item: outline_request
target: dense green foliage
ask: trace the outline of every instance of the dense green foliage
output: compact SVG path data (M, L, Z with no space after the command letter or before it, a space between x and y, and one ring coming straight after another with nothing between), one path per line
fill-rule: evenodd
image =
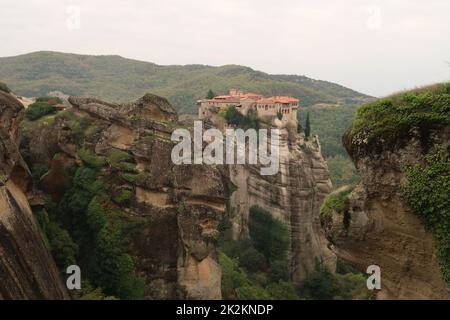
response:
M44 211L37 213L36 217L47 239L55 259L62 271L70 264L76 263L83 269L83 278L93 286L93 291L85 294L91 297L100 297L104 294L124 299L137 299L143 297L144 284L142 280L134 275L134 267L132 259L126 252L127 241L129 233L126 215L117 207L112 204L107 184L99 176L100 172L106 163L106 159L95 155L86 149L80 149L78 154L82 162L82 166L75 166L65 171L69 174L73 174L71 185L67 189L62 199L57 203L48 200ZM123 156L113 155L109 157L116 159L123 159ZM120 201L125 201L128 195L120 195Z
M345 188L344 190L331 194L325 199L321 205L320 210L320 217L322 222L330 218L334 210L338 212L342 212L346 208L347 204L346 202L348 197L352 190L351 188Z
M68 232L60 226L57 222L50 220L46 210L43 209L34 214L46 242L58 267L62 270L68 266L75 264L78 251L78 246L73 241Z
M94 288L89 281L82 281L82 286L81 290L77 291L74 292L74 298L78 300L117 300L117 298L113 296L106 296L100 288Z
M362 106L357 111L357 116L352 125L350 137L362 132L368 144L377 139L384 139L384 143L395 140L408 133L411 128L426 128L433 125L444 124L450 124L450 83L445 83L400 93L384 98L375 101Z
M196 100L204 98L206 92L210 89L218 94L226 94L231 87L268 95L289 95L300 98L302 106L309 106L319 102L328 103L335 103L339 101L346 103L364 95L336 84L324 81L315 80L302 76L272 75L241 66L231 65L216 67L202 65L166 66L123 58L119 56L94 56L47 52L37 52L14 57L0 58L0 72L3 81L7 82L18 94L26 96L41 96L51 91L58 90L70 95L91 96L110 101L128 101L149 92L167 97L180 113L197 113Z
M327 267L317 262L314 271L309 274L305 280L301 292L307 299L322 300L331 300L368 299L370 298L370 294L366 286L366 279L362 274L350 272L351 273L341 274L337 273L333 274Z
M206 99L212 99L217 95L210 89L209 89L206 96Z
M308 140L309 136L310 138L311 132L310 115L309 112L307 112L305 124L305 131L304 129L305 136Z
M289 247L290 239L289 231L286 225L280 221L272 218L271 214L265 210L256 206L250 208L249 223L249 230L250 236L256 249L264 255L270 265L271 264L279 260L283 260L287 259L287 251Z
M440 266L443 276L447 283L450 283L450 149L441 147L426 156L426 165L419 164L407 169L407 181L403 189L403 194L406 201L423 222L427 228L433 232L435 239Z
M25 114L27 119L31 121L33 121L51 113L55 112L55 108L53 106L46 102L38 102L38 101L34 103L28 106L28 107Z
M0 91L7 92L5 93L9 93L12 91L9 88L5 83L1 82L0 83Z
M271 218L270 213L257 207L252 207L254 217L249 222L250 235L250 239L242 239L235 241L231 239L231 225L227 217L220 226L221 236L219 242L219 262L222 268L222 294L224 299L299 299L303 298L312 299L366 299L370 298L366 285L366 281L364 276L343 262L339 261L336 275L332 273L327 267L317 263L315 270L307 276L304 286L300 288L295 288L290 280L288 267L287 254L289 246L289 236L286 226L279 221ZM274 254L275 249L279 249L278 253Z
M259 129L259 123L257 113L256 111L250 111L245 115L238 111L234 106L229 106L231 107L226 108L225 112L224 117L227 123L227 124L234 125L240 128L245 129L253 128L254 129Z
M287 256L287 252L289 244L289 235L286 227L280 222L272 219L269 213L259 208L255 207L252 211L262 213L264 217L263 221L257 218L258 227L253 226L253 231L258 230L258 234L254 240L253 238L234 241L231 237L231 225L227 219L220 225L221 237L219 241L219 247L221 252L219 256L219 262L222 268L222 294L225 299L299 299L295 289L289 279ZM265 234L269 235L267 240L261 241L261 239ZM281 238L282 245L275 243L273 243ZM277 248L281 251L274 254L272 251ZM280 231L281 235L273 234ZM268 247L261 247L266 244ZM263 251L258 250L258 246Z

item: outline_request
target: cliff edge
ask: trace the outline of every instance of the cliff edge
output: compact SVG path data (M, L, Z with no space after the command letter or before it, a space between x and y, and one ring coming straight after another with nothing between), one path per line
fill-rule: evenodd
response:
M8 93L0 91L0 284L0 299L67 299L68 295L52 257L46 247L33 217L27 197L27 193L31 190L31 179L29 170L18 150L19 137L18 132L19 124L23 118L24 108L18 100Z
M364 272L369 265L378 265L381 269L382 290L376 296L380 299L446 299L450 297L448 283L450 240L449 218L450 178L449 146L450 142L450 84L442 84L401 93L361 106L352 125L343 137L343 142L361 177L361 182L351 191L341 190L334 194L334 200L329 201L326 208L322 207L321 220L336 255Z

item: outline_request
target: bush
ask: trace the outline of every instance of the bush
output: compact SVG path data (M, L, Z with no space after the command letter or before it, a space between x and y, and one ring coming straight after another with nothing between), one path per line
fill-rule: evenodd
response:
M364 139L367 139L367 145L377 139L384 139L383 143L387 143L391 141L395 141L400 137L408 133L412 127L425 128L431 125L443 124L445 125L450 124L450 83L445 83L401 93L377 100L362 106L357 111L357 116L352 125L349 135L346 140L351 141L354 136L359 133L364 133Z
M237 298L241 300L267 300L271 299L271 297L269 293L265 291L262 287L254 285L245 285L236 289Z
M245 129L251 128L255 129L255 130L259 128L259 123L257 113L256 111L249 110L247 114L248 115L244 115L234 107L228 107L225 112L225 113L224 117L227 123Z
M308 299L326 300L337 299L343 299L347 300L352 299L370 299L370 293L366 286L366 279L362 274L348 273L344 275L340 274L334 274L324 265L316 261L315 269L306 278L303 284L301 291Z
M5 83L1 82L0 83L0 91L7 92L5 93L10 93L11 91Z
M29 105L26 111L25 115L28 120L33 121L38 119L46 115L53 113L56 109L52 106L45 102L36 102L30 105Z
M113 197L113 201L119 204L123 204L125 203L132 197L133 193L132 191L128 190L124 189L126 190L121 190L119 194L117 196Z
M288 282L284 281L278 281L280 282L271 283L266 289L270 295L272 299L281 300L299 300L300 298L292 284Z
M148 178L146 173L142 172L140 173L122 173L120 176L121 178L127 182L131 183L140 184L144 183L147 178Z
M363 274L359 273L348 273L346 274L335 274L334 286L335 294L333 299L338 300L347 300L354 299L352 300L371 299L371 292L367 288L366 282L366 278Z
M237 298L236 289L242 286L250 284L248 277L242 269L240 269L236 261L235 261L223 253L219 253L219 263L222 268L222 275L221 288L222 294L224 299L233 299Z
M93 169L98 170L104 166L106 162L104 157L95 155L90 151L87 149L81 149L78 151L78 155L83 162L85 166L86 166Z
M320 208L320 218L322 223L323 223L330 219L332 215L333 211L341 212L346 209L347 203L347 199L349 195L353 190L349 188L342 191L334 193L330 195L325 199Z
M112 148L109 152L107 158L109 163L112 164L117 164L123 162L127 162L133 160L133 158L129 153L118 149Z
M239 264L243 267L250 272L258 272L267 270L267 265L266 260L263 254L262 254L253 247L250 241L242 241L241 244L237 246L238 250L239 250L237 254L239 260Z
M48 172L49 168L49 166L45 164L40 163L36 163L32 165L31 170L33 180L37 182L38 181L40 180L42 176Z
M286 225L280 221L272 218L270 213L259 207L254 206L250 208L249 230L250 236L256 249L265 256L269 264L278 260L286 260L290 241L289 231Z
M58 267L62 270L64 270L70 265L76 264L76 259L78 251L78 247L73 241L68 232L62 228L59 224L49 219L47 211L44 209L35 214L36 219L40 228L45 236L45 239L47 239L47 243Z
M302 291L306 296L311 299L324 300L332 300L336 293L334 286L334 277L332 272L325 266L317 262L314 271L309 274L306 278L303 284Z
M82 280L81 290L76 290L72 292L72 296L74 299L81 300L118 300L118 298L113 296L109 296L105 295L101 288L95 288L91 283L89 280Z
M115 168L122 171L134 173L136 170L136 165L137 164L129 162L134 160L133 156L126 152L121 150L115 149L111 149L109 153L108 152L107 160L110 165Z
M229 217L225 217L219 227L221 234L219 241L219 247L222 251L219 256L219 262L222 267L222 294L225 299L283 299L298 298L292 285L285 283L278 287L279 280L289 280L288 263L287 259L273 261L268 270L269 261L263 253L255 247L255 239L241 239L235 242L231 236L231 225ZM287 248L289 244L289 235L285 227L278 228L269 226L269 228L260 228L261 233L256 239L257 242L261 237L266 237L268 233L281 233L281 238L284 240L287 234L287 245L281 245L281 256L287 257ZM268 220L278 226L279 221L274 221L270 215ZM269 241L271 250L276 250L276 246ZM271 235L272 241L277 241L278 237ZM254 207L253 211L261 210L260 208ZM286 297L282 297L285 292ZM266 212L262 214L269 214Z
M83 166L77 168L74 174L71 188L67 191L59 204L49 203L45 206L52 213L51 220L60 221L62 226L66 229L79 248L79 259L78 263L84 272L85 277L95 288L88 297L101 297L105 294L123 299L135 299L142 298L144 294L144 284L143 280L134 275L134 264L131 258L126 252L128 233L126 229L125 215L111 202L109 195L105 193L105 183L98 177L105 159L96 156L87 150L81 149L79 155L83 162Z
M270 267L268 272L270 280L274 282L277 282L281 280L284 281L288 281L289 279L288 261L286 260L273 261Z

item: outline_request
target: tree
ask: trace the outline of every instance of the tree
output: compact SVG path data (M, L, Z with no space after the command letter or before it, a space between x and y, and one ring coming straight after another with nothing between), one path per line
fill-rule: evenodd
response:
M257 206L252 206L250 209L249 232L255 248L264 255L269 263L270 264L278 260L283 260L287 258L287 252L289 248L290 238L289 231L286 225L280 220L272 218L271 214L265 210Z
M308 138L310 137L311 131L310 120L309 111L307 114L305 126L305 137Z
M209 99L213 99L216 95L210 88L209 91L207 93L206 98Z
M281 111L281 109L277 111L277 118L280 120L282 120L283 115Z
M35 102L28 107L25 114L27 119L31 121L37 120L38 119L48 114L53 113L56 109L52 106L45 102Z
M327 267L316 261L315 268L313 272L309 273L304 281L302 290L305 295L310 299L319 300L332 300L336 293L337 293L334 284L334 278L333 274Z

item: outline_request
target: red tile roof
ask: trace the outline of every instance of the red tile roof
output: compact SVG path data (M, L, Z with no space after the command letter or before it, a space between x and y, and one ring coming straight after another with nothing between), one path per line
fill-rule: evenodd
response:
M255 93L245 93L239 92L239 95L223 95L217 96L212 99L206 100L208 102L223 102L238 103L242 100L253 99L259 104L277 104L275 103L284 104L293 104L295 105L299 103L299 100L293 97L287 96L274 96L266 98L259 94Z

